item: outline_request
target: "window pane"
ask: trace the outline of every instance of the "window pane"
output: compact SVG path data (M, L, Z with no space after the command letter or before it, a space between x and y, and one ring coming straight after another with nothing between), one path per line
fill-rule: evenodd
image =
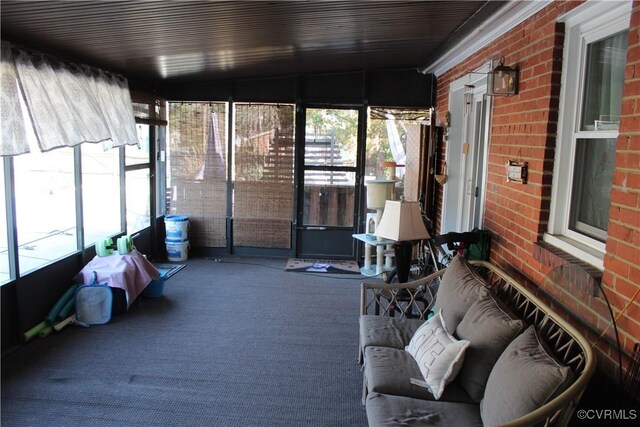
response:
M189 240L192 246L209 247L225 247L227 243L227 109L227 103L193 103L171 102L169 106L169 132L167 144L167 213L186 215L190 220Z
M167 203L166 196L166 186L167 182L166 173L166 127L162 126L156 126L157 137L156 154L156 204L156 217L165 216Z
M138 139L138 145L125 145L125 165L130 166L130 165L145 164L149 163L149 149L150 145L149 140L149 125L141 124L136 124Z
M574 186L572 198L570 221L570 229L586 234L601 241L605 241L609 217L610 198L614 165L614 158L616 147L616 139L578 139L576 146L576 162L574 172Z
M6 206L4 172L4 162L0 162L0 284L6 283L11 279L10 275L9 262L8 237L6 222Z
M233 233L233 242L235 246L274 248L290 248L293 205L294 116L295 105L235 104L234 125L235 133L234 154Z
M429 119L429 110L409 110L378 107L371 107L369 111L365 168L365 180L380 179L394 179L398 181L395 190L394 199L398 199L403 195L409 200L418 200L419 192L419 176L421 124Z
M624 80L624 70L626 58L628 33L626 31L605 39L589 44L587 48L587 58L581 130L591 131L596 130L617 130L620 118L622 91Z
M120 180L119 149L111 149L104 151L101 144L83 144L81 148L82 170L82 185L84 233L84 243L85 247L92 245L98 240L120 233L121 229L120 206Z
M308 108L306 112L305 164L317 166L356 166L358 124L358 111L342 109L318 109Z
M303 221L305 225L318 226L336 226L353 227L353 222L355 178L355 173L340 171L322 171L306 170L304 174L304 216Z
M150 226L150 178L148 168L126 172L126 206L127 234L131 235L138 231Z
M60 148L46 153L36 152L14 157L16 213L19 252L18 250L20 274L23 274L77 251L75 199L74 153L72 148Z
M144 119L150 119L151 117L150 108L150 104L146 103L144 103L132 102L133 106L134 114L135 118Z

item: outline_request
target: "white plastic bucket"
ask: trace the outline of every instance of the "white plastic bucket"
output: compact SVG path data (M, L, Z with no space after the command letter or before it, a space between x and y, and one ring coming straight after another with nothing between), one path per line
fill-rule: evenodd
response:
M189 244L189 240L179 240L165 239L168 261L184 261L188 259Z
M188 239L189 221L189 217L182 215L170 215L165 217L166 238L173 240L183 241Z

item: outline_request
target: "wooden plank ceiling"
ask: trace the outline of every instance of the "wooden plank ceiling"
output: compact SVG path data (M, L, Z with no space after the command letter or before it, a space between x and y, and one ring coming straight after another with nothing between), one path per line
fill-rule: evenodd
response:
M196 81L385 68L410 68L423 66L435 49L463 35L501 6L502 2L470 1L426 1L408 2L386 1L284 1L261 2L243 1L43 1L1 0L0 5L2 39L26 47L54 54L64 59L85 63L121 73L128 77L143 78L153 82Z

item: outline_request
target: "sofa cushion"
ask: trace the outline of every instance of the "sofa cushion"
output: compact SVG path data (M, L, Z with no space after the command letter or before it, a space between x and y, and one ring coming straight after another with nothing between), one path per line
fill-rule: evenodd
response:
M421 373L435 399L439 399L442 395L447 384L453 380L463 364L465 351L469 345L469 341L457 339L447 332L446 327L442 319L442 310L435 315L417 329L405 350L411 354L416 361Z
M402 318L398 317L377 316L373 315L362 315L359 320L360 332L360 346L362 351L369 346L380 346L404 349L411 339L416 330L424 323L424 320Z
M483 279L476 275L469 263L461 256L455 256L446 269L442 277L442 281L439 287L434 306L434 312L443 311L443 319L449 333L453 333L469 308L475 301L488 294L488 290Z
M573 379L573 373L569 368L559 363L544 347L538 337L534 327L530 326L509 344L497 361L488 378L484 397L480 404L482 420L488 426L500 425L520 417L540 407L566 389Z
M416 380L423 381L423 376L414 358L405 350L386 347L369 346L365 350L365 362L364 370L365 384L368 391L431 400L436 400L428 388L420 385ZM472 400L465 391L454 381L447 386L439 400L447 401L472 403Z
M370 427L425 426L468 427L481 427L482 423L478 405L474 403L462 403L424 400L401 396L388 395L377 393L370 393L367 398L366 407L368 422Z
M465 362L457 376L457 380L475 402L480 402L483 397L487 380L494 365L506 347L523 329L523 322L515 317L509 309L491 293L473 303L456 329L456 337L470 341L470 345L465 354Z

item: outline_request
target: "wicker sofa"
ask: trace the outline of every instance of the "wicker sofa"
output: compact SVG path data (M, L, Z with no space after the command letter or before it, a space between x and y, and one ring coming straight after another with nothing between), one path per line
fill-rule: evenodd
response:
M400 285L363 283L361 288L360 347L359 359L363 366L363 398L370 426L430 425L459 426L506 425L510 426L567 425L595 369L595 359L590 346L584 337L532 293L495 265L482 261L469 261L457 256L447 268L422 279Z

